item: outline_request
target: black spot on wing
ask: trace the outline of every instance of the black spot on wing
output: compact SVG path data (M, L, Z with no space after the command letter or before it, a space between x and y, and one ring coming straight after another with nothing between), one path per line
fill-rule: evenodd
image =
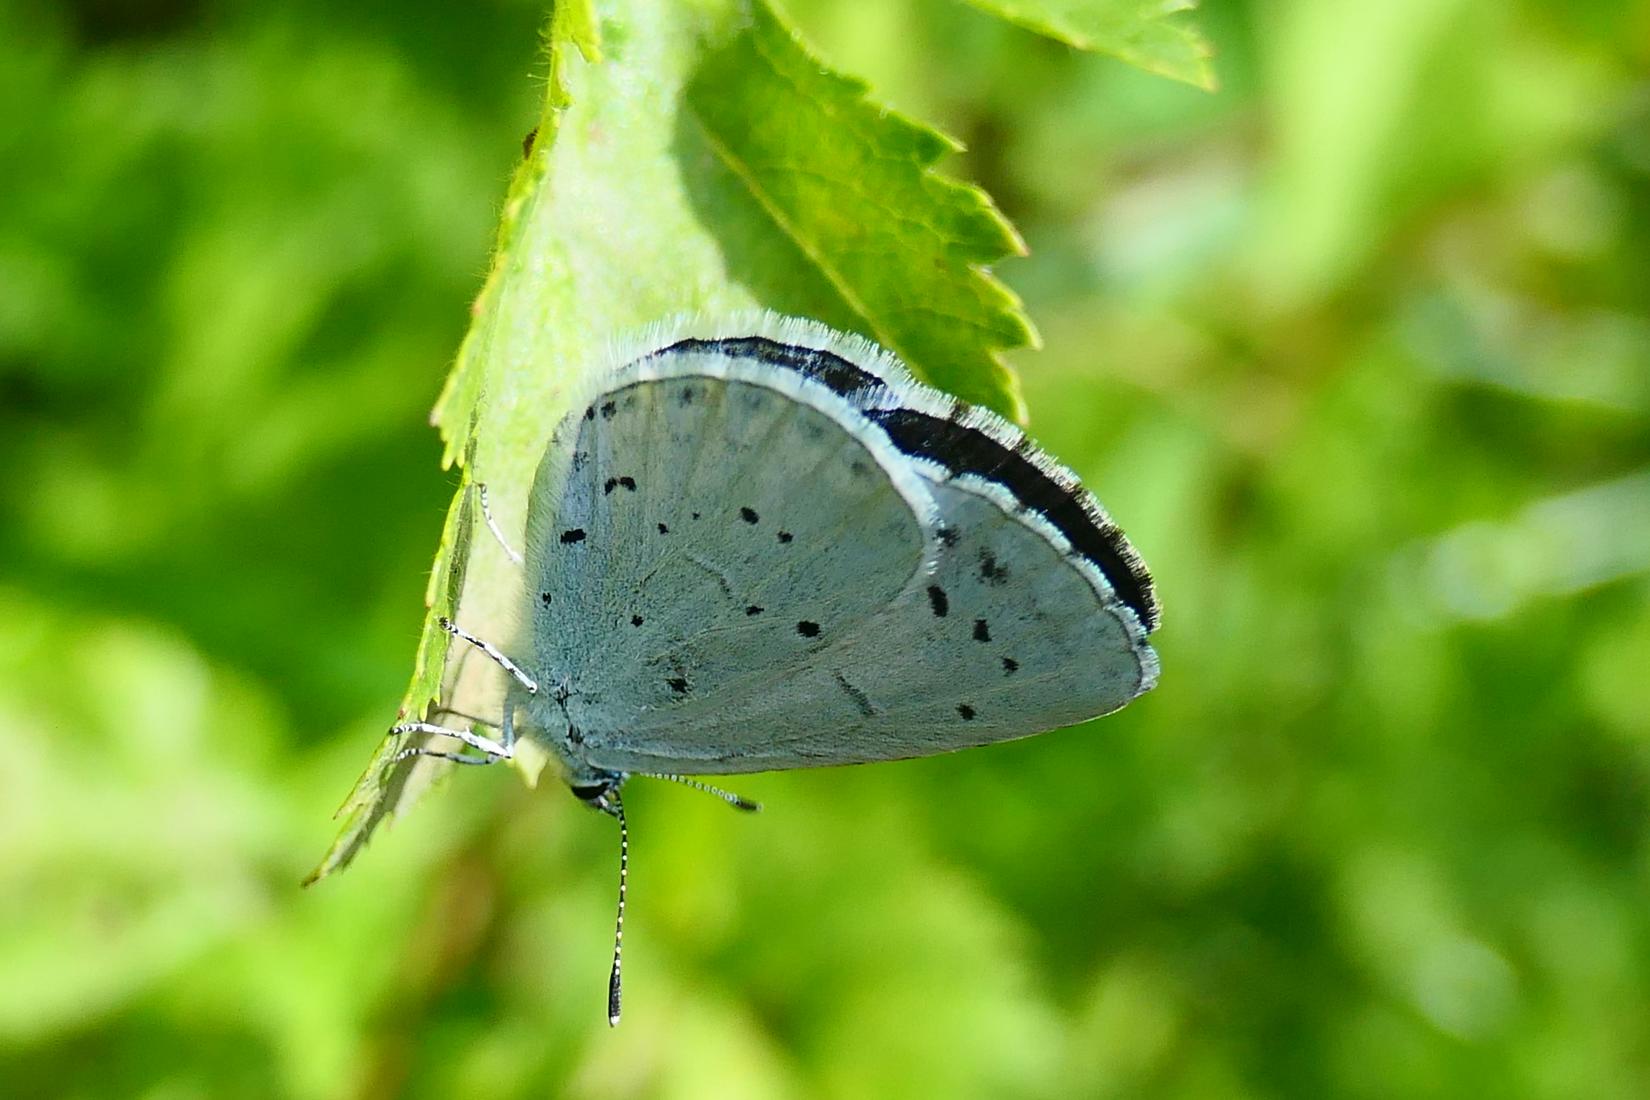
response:
M742 506L739 511L740 517L745 523L753 525L759 522L759 515L755 510L747 506Z
M540 594L541 603L546 606L550 606L552 602L552 592L545 591Z
M833 677L839 687L853 702L857 710L865 717L875 716L877 712L866 693L852 684L839 672L833 672Z
M572 528L561 533L559 540L562 544L567 545L576 544L585 540L586 536L586 532L581 528Z
M632 626L637 627L641 626L645 620L641 615L633 615L630 620Z
M611 420L616 412L616 404L612 401L606 401L600 407L600 411L601 415L604 419Z
M979 555L979 569L978 573L981 580L995 587L999 587L1007 583L1010 574L1007 566L999 561L991 551L982 548Z
M684 696L688 694L689 690L688 680L684 677L672 677L665 680L672 693L678 696Z
M777 533L777 540L782 544L788 544L793 541L794 535L790 532L782 530Z
M931 585L926 589L933 615L937 617L943 617L947 616L949 608L948 596L942 587L935 585Z
M637 486L634 478L627 476L620 476L617 480L618 484L627 490L632 492L636 491Z
M1011 657L1002 657L1002 665L1005 675L1011 675L1016 672L1020 667L1019 662Z
M765 609L758 605L748 605L745 609L746 616L755 616L761 614Z
M989 642L991 639L989 628L988 621L982 618L974 620L972 636L978 642Z
M974 708L967 704L961 704L956 707L958 715L965 721L972 721L976 716L976 712Z
M820 627L818 623L812 621L805 620L797 622L797 631L801 636L810 638L818 636L820 632Z
M660 535L665 535L669 533L669 527L663 522L657 524L657 530Z

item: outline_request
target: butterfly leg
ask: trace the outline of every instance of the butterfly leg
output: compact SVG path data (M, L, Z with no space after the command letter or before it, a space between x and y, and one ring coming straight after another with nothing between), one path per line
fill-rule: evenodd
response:
M444 715L468 720L474 724L484 726L493 729L501 728L501 721L482 717L453 707L437 704L429 709L426 713L435 716Z
M483 653L497 664L531 694L537 694L538 684L512 661L491 644L468 633L444 616L438 619L439 627L454 637L466 642Z
M524 557L509 545L490 512L487 487L484 483L475 483L480 507L485 523L505 553L516 566L524 565Z
M421 721L400 723L388 730L388 735L399 736L414 733L450 737L482 753L480 758L426 749L414 746L402 750L394 757L397 761L416 755L432 756L460 763L489 764L497 761L510 759L514 753L510 747L469 730L460 730Z
M389 760L392 765L413 757L425 757L439 759L459 764L484 766L496 763L501 758L493 757L478 757L427 749L419 747L409 747L398 752Z

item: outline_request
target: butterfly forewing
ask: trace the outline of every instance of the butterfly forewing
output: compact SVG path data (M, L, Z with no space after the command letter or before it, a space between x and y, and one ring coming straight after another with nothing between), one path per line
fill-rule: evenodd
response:
M856 634L925 581L934 528L932 501L920 479L904 469L891 445L844 402L805 380L769 371L730 378L725 356L674 355L620 375L609 388L559 427L539 474L529 521L532 672L566 693L565 711L592 760L619 749L643 723L677 729L671 715L708 709L798 675L834 640ZM642 755L667 759L670 748Z

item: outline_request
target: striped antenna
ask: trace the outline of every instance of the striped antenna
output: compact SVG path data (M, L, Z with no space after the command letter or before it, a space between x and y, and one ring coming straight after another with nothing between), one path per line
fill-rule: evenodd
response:
M617 1026L620 1018L622 993L621 976L622 940L627 888L628 866L628 834L626 820L620 796L616 789L603 797L599 805L602 810L617 819L620 833L620 869L612 964L608 992L608 1016L610 1027Z
M710 784L678 774L668 773L636 773L644 776L673 782L717 797L732 807L747 812L759 812L762 804L744 798L736 794Z

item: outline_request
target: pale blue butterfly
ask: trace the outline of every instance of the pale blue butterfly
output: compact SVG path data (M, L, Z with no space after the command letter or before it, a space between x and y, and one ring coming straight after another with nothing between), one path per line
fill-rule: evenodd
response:
M1150 574L1125 537L1079 481L1004 419L917 383L895 357L870 342L807 321L762 315L728 321L686 320L653 329L599 372L551 435L532 487L527 517L523 635L507 653L445 621L441 625L487 654L511 676L497 737L416 721L391 731L452 737L480 755L411 747L400 752L479 764L510 758L518 736L547 748L576 797L618 819L622 835L619 915L609 989L609 1021L617 1023L628 842L619 787L633 774L683 781L749 810L755 804L685 777L867 762L920 756L1027 736L1115 711L1155 684L1159 662L1147 639L1160 616Z

